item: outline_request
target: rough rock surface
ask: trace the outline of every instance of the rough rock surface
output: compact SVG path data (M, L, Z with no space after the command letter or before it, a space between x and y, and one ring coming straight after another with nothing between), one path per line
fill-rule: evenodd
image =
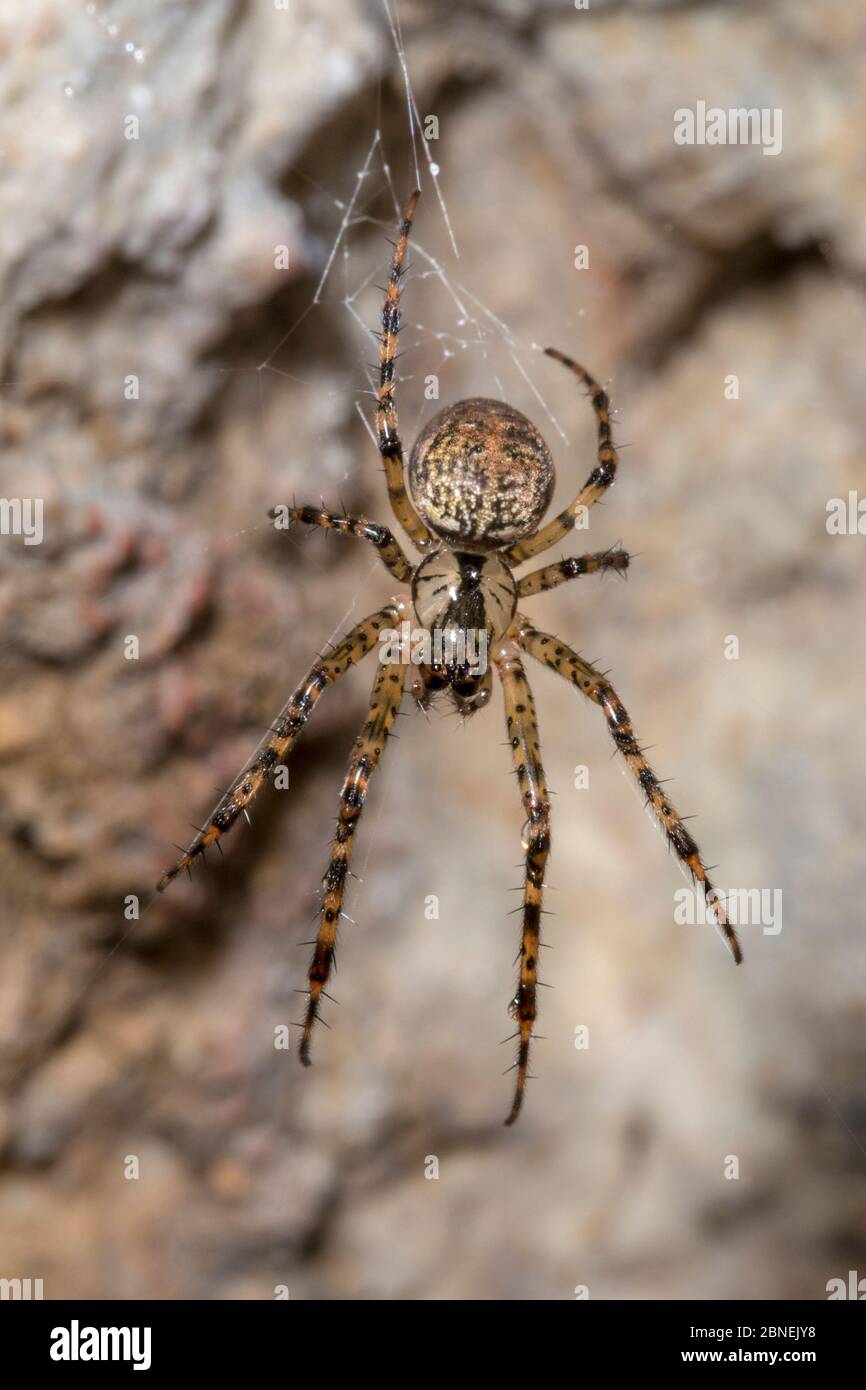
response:
M48 1297L269 1298L282 1285L296 1298L569 1298L584 1284L593 1297L823 1298L827 1280L866 1265L863 967L863 536L827 534L826 503L862 486L866 401L863 157L865 17L843 0L724 5L494 1L398 7L419 116L440 122L430 148L461 255L456 261L427 164L401 344L401 422L407 443L438 399L502 394L538 422L557 458L559 505L592 467L592 415L571 379L533 349L549 341L574 353L611 386L624 453L620 481L568 554L617 541L638 553L628 585L587 577L532 602L536 619L611 670L637 727L727 886L782 890L782 931L745 926L746 965L735 971L710 928L674 922L679 877L622 776L599 715L539 671L534 683L554 804L543 1022L525 1116L507 1132L507 1012L517 928L511 909L522 816L508 769L499 705L469 724L409 712L373 786L359 838L333 1007L307 1073L273 1039L296 1016L342 767L373 675L355 672L323 699L292 763L289 790L266 792L219 861L152 901L157 874L241 765L316 651L395 588L360 541L272 531L266 510L291 496L388 518L365 392L395 206L414 181L405 89L384 6L371 0L65 5L23 0L4 9L0 199L0 496L44 499L43 544L0 535L0 1047L0 1277L43 1277ZM673 112L696 103L782 109L784 148L676 146Z

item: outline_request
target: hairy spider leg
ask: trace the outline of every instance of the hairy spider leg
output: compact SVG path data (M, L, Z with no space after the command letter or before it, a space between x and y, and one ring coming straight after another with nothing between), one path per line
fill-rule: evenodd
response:
M249 805L271 772L293 748L297 738L310 716L323 690L333 683L375 646L381 630L393 627L399 615L397 607L389 604L355 626L327 657L318 658L292 694L256 755L230 786L198 834L178 861L163 873L157 886L163 892L171 881L229 829Z
M512 1106L505 1123L512 1125L521 1110L528 1073L530 1045L537 1012L538 958L545 869L550 848L550 804L541 757L535 706L525 669L515 646L509 641L504 650L506 654L493 657L503 687L507 732L526 818L523 837L525 860L523 915L517 990L510 1008L518 1027L517 1075Z
M408 203L395 247L383 309L380 348L379 386L377 396L377 429L379 449L383 459L390 502L397 520L419 549L424 552L432 543L434 538L413 507L405 485L402 444L398 431L398 421L395 400L395 364L400 324L401 284L407 247L420 191L415 189Z
M610 403L607 393L581 365L556 349L546 348L545 353L568 368L587 386L598 423L597 464L579 493L567 507L545 526L512 546L504 553L510 563L517 564L538 554L561 540L574 526L582 510L592 507L613 483L618 465L618 455L612 441L610 418Z
M319 930L308 974L309 994L299 1053L303 1065L310 1065L310 1042L322 995L332 969L336 937L355 832L365 802L370 779L378 764L396 719L402 699L407 666L399 662L380 664L373 686L368 717L355 741L341 793L338 820L329 863L322 881L323 893Z
M290 520L294 522L351 535L366 540L376 548L385 567L398 581L405 582L411 579L414 569L397 540L389 529L362 517L358 518L332 513L311 506L293 507L286 509ZM279 516L279 509L275 508L268 514L274 517Z
M606 551L565 558L558 562L530 572L517 581L517 595L520 600L551 589L571 579L582 575L611 570L622 574L629 567L630 557L628 553L617 548L611 548Z
M627 712L614 688L605 676L557 638L536 629L522 614L518 614L514 626L517 641L526 652L567 680L602 709L613 740L646 797L671 846L694 880L699 882L736 963L742 961L742 952L736 932L728 921L724 907L711 882L696 843L644 757Z

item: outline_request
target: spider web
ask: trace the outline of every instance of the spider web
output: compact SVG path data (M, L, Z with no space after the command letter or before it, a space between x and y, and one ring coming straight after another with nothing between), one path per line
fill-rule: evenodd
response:
M409 150L414 183L424 196L410 241L409 270L401 305L402 326L399 343L398 408L403 445L410 446L424 416L439 408L440 397L418 399L418 377L437 377L442 400L459 398L467 358L472 358L480 392L509 400L522 392L530 395L536 415L568 446L570 440L542 394L528 361L543 350L537 342L524 340L472 290L462 272L457 234L442 187L441 171L425 138L394 0L381 0L405 89L406 111L405 143ZM256 369L260 379L283 375L275 360L317 309L336 309L342 313L348 341L355 346L356 378L355 408L375 447L374 419L378 364L370 361L370 336L378 331L383 295L375 283L386 273L391 240L410 191L398 190L381 128L375 127L351 189L338 193L316 185L333 210L336 226L315 291L308 305L276 342ZM435 319L423 320L412 309L412 282L432 283ZM447 255L436 255L425 239L424 229L435 206L447 238ZM391 214L386 217L370 211L385 195ZM380 233L371 245L370 230Z

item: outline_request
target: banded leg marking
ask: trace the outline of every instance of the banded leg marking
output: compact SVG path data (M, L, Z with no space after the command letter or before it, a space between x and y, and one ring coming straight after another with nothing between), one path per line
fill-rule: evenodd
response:
M553 588L566 581L581 575L612 570L621 574L629 568L630 558L627 552L612 547L606 551L566 558L561 561L530 572L517 581L517 593L519 600Z
M522 930L517 991L511 1006L518 1030L517 1076L512 1106L505 1123L510 1126L516 1120L522 1105L528 1073L530 1045L537 1012L538 957L545 868L550 848L550 803L542 763L534 701L524 667L515 647L507 656L494 660L503 686L507 731L526 819L524 831L525 864Z
M517 564L538 554L561 540L575 525L580 512L593 506L614 481L619 459L612 441L609 398L606 392L582 366L556 349L547 348L544 353L565 366L579 378L588 389L598 423L597 464L579 493L565 510L544 527L528 537L514 544L505 554L510 563Z
M420 191L416 190L410 198L395 247L382 315L382 324L377 414L377 430L379 449L383 459L390 502L397 520L419 549L426 550L434 539L413 506L405 486L402 443L399 436L395 397L395 364L400 324L400 297L406 252Z
M413 568L393 534L388 528L374 523L363 517L357 518L328 512L310 506L296 507L288 508L288 517L294 522L351 535L366 540L376 548L385 567L399 582L407 582L412 578ZM274 509L269 515L274 516L279 513Z
M386 605L383 609L363 620L337 645L329 656L318 658L290 697L268 735L252 760L233 782L209 817L207 822L178 861L164 872L157 885L158 891L164 891L172 880L225 834L250 804L274 767L291 752L299 734L309 718L323 690L335 681L374 647L383 628L393 628L398 617L398 610L392 605Z
M651 806L671 846L694 880L699 882L736 963L742 961L742 952L736 932L727 919L724 907L711 882L696 843L647 762L639 745L628 714L614 688L604 675L555 637L538 631L521 614L516 620L517 640L525 651L574 685L585 696L600 707L606 719L614 742Z
M370 778L378 765L397 716L403 695L406 667L399 662L380 665L373 686L368 717L355 742L341 794L339 814L328 867L322 881L323 893L319 931L308 973L309 994L299 1053L302 1064L310 1065L310 1042L321 999L332 968L338 923L341 914L344 889L356 830L366 798Z

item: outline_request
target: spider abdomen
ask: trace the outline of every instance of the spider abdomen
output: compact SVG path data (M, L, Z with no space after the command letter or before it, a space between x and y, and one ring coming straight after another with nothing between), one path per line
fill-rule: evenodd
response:
M409 463L409 484L417 510L434 533L465 548L492 548L512 543L535 530L551 499L555 477L554 463L542 436L530 420L508 404L493 399L471 398L442 409L427 423L414 444Z

